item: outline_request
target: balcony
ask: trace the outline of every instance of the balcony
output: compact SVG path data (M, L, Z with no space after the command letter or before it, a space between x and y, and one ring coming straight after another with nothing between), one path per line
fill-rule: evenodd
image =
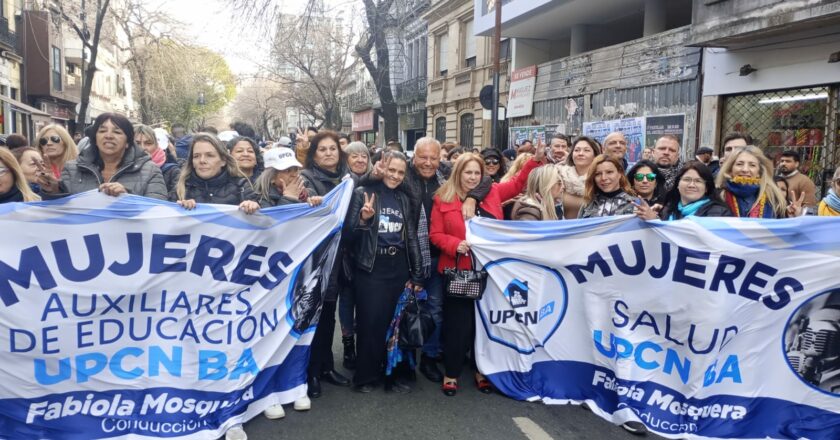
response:
M425 101L427 92L427 78L423 76L411 79L396 85L396 99L397 103L402 105L414 102Z
M9 23L7 18L3 17L4 18L0 18L0 44L6 45L11 49L15 51L17 50L17 38L16 34L9 29Z
M354 112L372 108L377 100L376 92L372 89L366 89L353 93L349 95L349 107L350 111Z

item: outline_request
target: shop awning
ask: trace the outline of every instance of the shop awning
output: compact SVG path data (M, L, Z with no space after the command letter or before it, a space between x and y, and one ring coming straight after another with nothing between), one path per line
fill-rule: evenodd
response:
M9 103L13 107L21 112L37 116L50 116L49 114L38 109L6 96L0 94L0 100Z

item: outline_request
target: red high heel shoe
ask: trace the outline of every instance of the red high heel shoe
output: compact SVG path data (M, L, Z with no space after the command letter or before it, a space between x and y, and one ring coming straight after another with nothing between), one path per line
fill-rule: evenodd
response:
M457 381L447 381L442 384L441 389L444 394L449 397L455 396L457 392L458 388Z
M480 392L484 394L488 394L492 393L492 386L490 382L485 378L479 379L476 378L475 382L477 388Z

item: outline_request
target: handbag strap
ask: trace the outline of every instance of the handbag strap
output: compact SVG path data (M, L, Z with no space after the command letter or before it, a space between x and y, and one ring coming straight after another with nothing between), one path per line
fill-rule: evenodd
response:
M469 257L470 259L470 270L474 272L474 271L476 271L475 259L476 261L475 255L472 251L472 250L469 251L470 255ZM455 270L458 270L461 253L456 251L455 266Z

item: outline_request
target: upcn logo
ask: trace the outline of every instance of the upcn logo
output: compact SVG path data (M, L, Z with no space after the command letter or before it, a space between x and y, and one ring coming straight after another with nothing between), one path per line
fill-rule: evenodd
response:
M508 284L503 293L507 299L513 310L491 310L489 313L490 324L503 324L512 319L519 323L526 325L535 325L541 320L551 315L554 311L555 302L551 301L543 306L538 310L520 310L528 307L529 290L527 281L515 279Z
M484 327L491 340L524 353L534 352L535 347L543 345L554 333L564 318L567 300L566 284L561 275L554 269L513 259L503 259L485 265L490 277L483 299L478 304L479 313Z

